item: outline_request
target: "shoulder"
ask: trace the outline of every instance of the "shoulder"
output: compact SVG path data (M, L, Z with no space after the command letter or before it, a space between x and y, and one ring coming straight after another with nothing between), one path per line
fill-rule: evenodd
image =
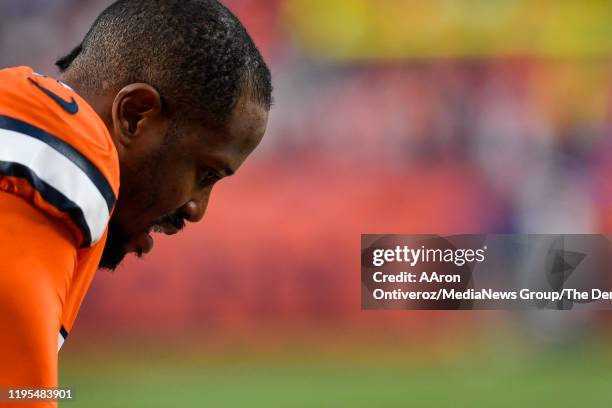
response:
M11 191L31 199L39 207L52 216L62 218L71 225L81 246L90 246L101 238L115 203L119 187L119 164L116 150L105 125L88 103L67 86L52 78L39 75L26 66L0 70L0 189Z

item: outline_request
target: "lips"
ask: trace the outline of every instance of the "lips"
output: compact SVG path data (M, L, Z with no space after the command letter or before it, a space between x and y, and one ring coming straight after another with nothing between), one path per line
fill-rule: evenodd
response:
M133 238L126 247L125 250L126 253L130 253L132 252L140 255L149 253L152 250L154 243L153 239L148 231L139 234L133 237Z
M126 247L126 253L132 252L137 254L138 256L149 253L152 249L154 245L154 241L151 235L153 233L162 233L166 235L173 235L179 232L181 228L170 223L166 222L155 224L145 231L135 235Z

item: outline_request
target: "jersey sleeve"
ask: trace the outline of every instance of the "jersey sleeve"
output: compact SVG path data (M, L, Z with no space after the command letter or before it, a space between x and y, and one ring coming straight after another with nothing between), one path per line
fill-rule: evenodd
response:
M36 74L26 67L18 67L0 71L0 189L23 197L49 216L62 222L70 231L77 246L83 248L95 245L103 236L117 197L119 185L119 172L117 152L104 124L92 107L70 88L54 79Z
M57 365L58 351L70 328L97 267L108 231L107 227L119 190L119 164L117 152L104 123L91 106L68 86L51 78L35 74L28 66L0 70L0 387L36 388L57 386ZM31 405L19 403L19 406L57 406L39 402Z
M0 387L31 388L58 387L57 370L58 349L61 344L61 320L63 307L75 267L77 252L70 232L62 222L46 215L25 199L5 192L0 192L0 277L0 381ZM56 406L39 402L35 404L18 404L22 406Z

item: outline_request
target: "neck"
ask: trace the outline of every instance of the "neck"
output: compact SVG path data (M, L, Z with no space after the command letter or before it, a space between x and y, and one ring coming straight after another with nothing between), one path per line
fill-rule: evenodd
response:
M113 131L111 109L114 96L111 92L108 91L100 93L93 91L80 80L70 73L63 72L58 78L58 79L70 87L82 98L89 104L102 120L105 124L112 137Z

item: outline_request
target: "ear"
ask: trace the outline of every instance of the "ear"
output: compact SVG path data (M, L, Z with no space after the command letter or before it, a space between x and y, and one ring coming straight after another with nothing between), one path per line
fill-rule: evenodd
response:
M115 135L119 143L126 147L130 145L134 139L140 136L146 123L158 118L161 114L162 106L161 96L157 90L150 85L143 83L134 83L126 86L119 91L115 97L112 107L112 117Z

